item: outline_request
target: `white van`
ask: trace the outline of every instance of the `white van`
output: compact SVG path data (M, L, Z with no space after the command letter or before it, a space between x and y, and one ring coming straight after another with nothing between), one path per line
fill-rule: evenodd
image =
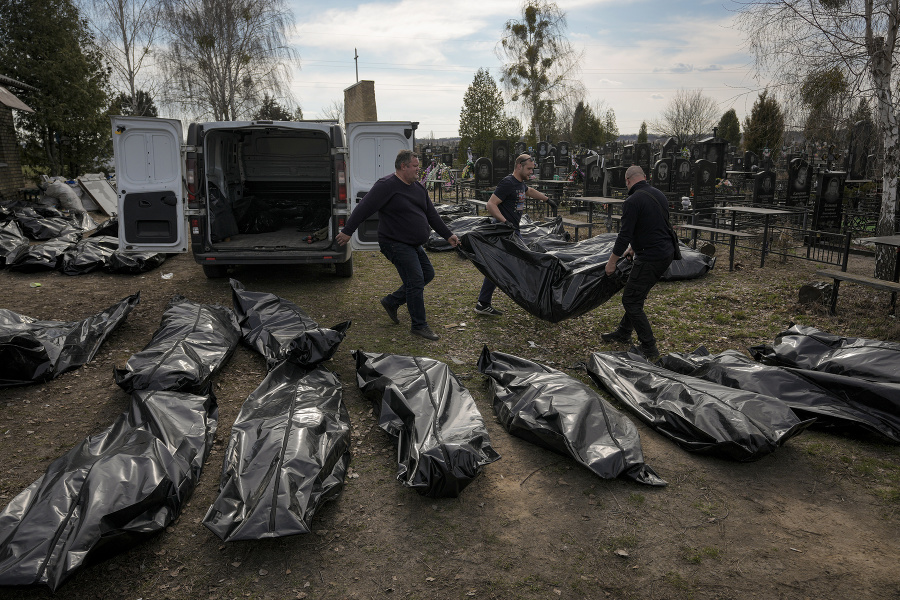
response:
M394 160L399 149L414 149L416 122L352 123L347 128L347 146L341 126L333 121L274 122L270 121L190 123L184 145L180 120L115 116L111 118L117 182L120 249L124 251L177 253L191 251L207 277L224 277L229 266L252 264L290 264L319 263L334 264L337 275L347 277L353 274L352 250L377 249L377 214L365 222L354 235L353 243L341 247L333 241L349 214L378 179L394 171Z

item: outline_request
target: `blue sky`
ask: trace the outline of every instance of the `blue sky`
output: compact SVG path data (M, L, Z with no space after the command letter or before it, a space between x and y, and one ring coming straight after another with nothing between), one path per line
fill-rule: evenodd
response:
M362 2L334 0L326 4L289 0L298 27L290 38L301 54L301 68L295 74L291 87L307 118L319 117L323 108L343 98L343 89L355 83L354 47L359 54L359 79L374 80L379 120L419 120L418 138L456 136L463 96L478 68L486 68L498 80L501 61L493 52L507 20L521 16L521 0L425 2L413 0ZM570 43L584 55L581 77L591 103L600 101L615 111L620 133L636 133L641 122L656 119L678 88L699 89L720 103L721 113L733 107L742 121L762 88L752 77L751 58L744 49L744 36L733 27L734 5L728 0L699 1L603 0L564 0L557 3L566 13ZM507 111L520 117L516 105L508 105Z

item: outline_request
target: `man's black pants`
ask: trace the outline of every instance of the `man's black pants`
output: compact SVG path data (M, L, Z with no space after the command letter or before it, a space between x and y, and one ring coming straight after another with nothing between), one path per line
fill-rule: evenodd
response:
M628 335L635 331L642 347L649 348L655 346L655 340L650 323L644 311L644 303L652 287L656 284L672 262L672 258L654 261L645 261L635 258L629 278L623 291L622 302L625 312L619 326L619 331Z

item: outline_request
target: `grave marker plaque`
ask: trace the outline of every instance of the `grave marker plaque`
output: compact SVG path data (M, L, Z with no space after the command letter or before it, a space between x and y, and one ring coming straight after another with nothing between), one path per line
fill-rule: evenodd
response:
M691 170L691 164L689 160L685 158L674 158L673 173L674 177L673 184L673 191L685 195L689 194L692 185Z
M495 185L507 175L511 172L509 166L509 145L508 140L498 140L496 139L492 141L492 174L493 184Z
M813 228L820 231L840 232L842 217L844 180L846 176L845 172L826 171L817 174L817 187L813 223Z
M441 156L441 162L448 167L452 167L453 163L453 154L449 152L444 152Z
M549 155L550 144L546 141L542 141L537 144L537 155L536 159L538 164L542 164Z
M591 156L586 159L585 172L584 195L588 197L598 197L603 196L603 183L604 177L601 164L601 160L599 156Z
M557 155L557 166L562 167L568 167L570 164L570 146L569 142L561 141L558 146Z
M753 177L753 187L752 202L755 204L774 204L775 184L775 172L766 170L756 173Z
M621 157L622 163L626 167L636 163L634 163L635 154L634 149L634 145L625 145L623 148Z
M649 143L634 144L634 154L635 152L634 164L638 165L643 169L645 176L650 174L652 165L651 162L651 147Z
M727 142L721 141L708 141L704 143L705 149L704 158L708 161L716 164L716 177L721 178L725 177L725 155Z
M785 204L788 206L807 206L809 203L810 193L812 182L812 171L808 162L801 158L795 158L789 163L788 172L788 183L785 198Z
M696 163L697 160L701 160L705 158L704 153L704 147L700 144L693 144L690 148L690 159L692 163Z
M759 158L754 152L750 151L746 151L744 155L743 165L745 171L751 171L754 166L759 166Z
M523 154L527 153L527 147L526 142L520 141L515 143L515 155L516 157Z
M625 174L627 167L623 166L618 166L607 169L607 173L609 177L609 185L611 188L622 189L626 189Z
M551 158L547 158L540 164L539 175L539 179L548 181L554 179L555 171L555 161Z
M476 160L474 165L475 177L475 184L477 188L492 187L492 174L493 170L491 161L486 157L481 157Z
M694 162L694 179L693 183L694 195L693 207L697 210L705 210L710 211L714 207L716 178L715 173L716 165L706 160L702 159Z
M673 167L673 158L664 158L657 161L653 168L652 181L652 185L664 192L670 192L672 189L672 181L674 172Z

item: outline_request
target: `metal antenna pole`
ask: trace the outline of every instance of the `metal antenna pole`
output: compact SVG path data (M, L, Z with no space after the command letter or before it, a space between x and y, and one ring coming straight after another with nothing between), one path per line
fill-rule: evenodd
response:
M356 80L357 84L359 82L358 73L358 55L357 50L358 49L354 48L354 52L355 56L354 57L356 72Z

